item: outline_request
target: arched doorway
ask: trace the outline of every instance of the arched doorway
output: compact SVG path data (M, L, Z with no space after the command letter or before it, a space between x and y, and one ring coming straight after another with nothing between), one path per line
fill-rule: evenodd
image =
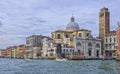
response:
M88 43L87 48L88 46L88 56L92 56L92 43Z
M100 46L101 45L97 43L95 47L96 47L96 51L95 49L96 53L96 57L99 57L99 54L100 50L99 52Z

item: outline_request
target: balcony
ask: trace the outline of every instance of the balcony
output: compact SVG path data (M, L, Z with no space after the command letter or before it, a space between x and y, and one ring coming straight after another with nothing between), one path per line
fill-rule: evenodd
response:
M56 43L62 43L62 39L55 39Z

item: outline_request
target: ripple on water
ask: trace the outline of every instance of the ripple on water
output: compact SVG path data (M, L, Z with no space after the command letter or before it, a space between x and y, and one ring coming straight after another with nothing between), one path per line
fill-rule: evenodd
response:
M31 61L20 59L0 59L0 74L9 74L7 73L12 74L116 74L118 72L118 73L119 74L120 74L117 69L119 69L115 67L118 66L119 65L116 65L116 62L117 61L111 60L104 60L106 61L98 60L87 60L71 61L73 60L69 61L63 61L59 62L61 61L49 60L31 60ZM120 67L120 63L118 63L117 64L119 64Z

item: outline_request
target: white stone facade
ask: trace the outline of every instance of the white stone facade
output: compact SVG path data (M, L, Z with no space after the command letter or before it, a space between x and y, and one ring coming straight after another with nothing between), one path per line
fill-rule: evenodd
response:
M101 53L101 39L95 39L92 37L84 39L79 37L75 38L77 37L74 38L75 47L68 47L64 45L62 45L62 54L80 54L85 56L85 58L100 58L102 56Z
M62 54L70 54L75 52L75 50L74 52L75 48L71 48L63 47L62 50Z
M54 44L54 40L46 38L44 38L43 41L42 54L42 56L56 56L56 44Z
M76 42L75 46L76 44L75 49L75 51L78 52L83 55L87 58L100 58L101 54L101 40L100 39L88 38L87 39L75 38L75 44Z
M116 34L111 34L113 35L109 35L105 37L105 55L108 57L115 57L116 45L117 45Z

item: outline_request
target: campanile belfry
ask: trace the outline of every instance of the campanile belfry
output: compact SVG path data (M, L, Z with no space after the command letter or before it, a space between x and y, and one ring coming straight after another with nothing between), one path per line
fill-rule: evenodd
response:
M105 46L104 47L104 42L106 34L110 33L109 32L110 20L110 14L108 10L108 8L102 7L104 8L100 9L99 16L99 38L102 39L102 50L104 50Z

